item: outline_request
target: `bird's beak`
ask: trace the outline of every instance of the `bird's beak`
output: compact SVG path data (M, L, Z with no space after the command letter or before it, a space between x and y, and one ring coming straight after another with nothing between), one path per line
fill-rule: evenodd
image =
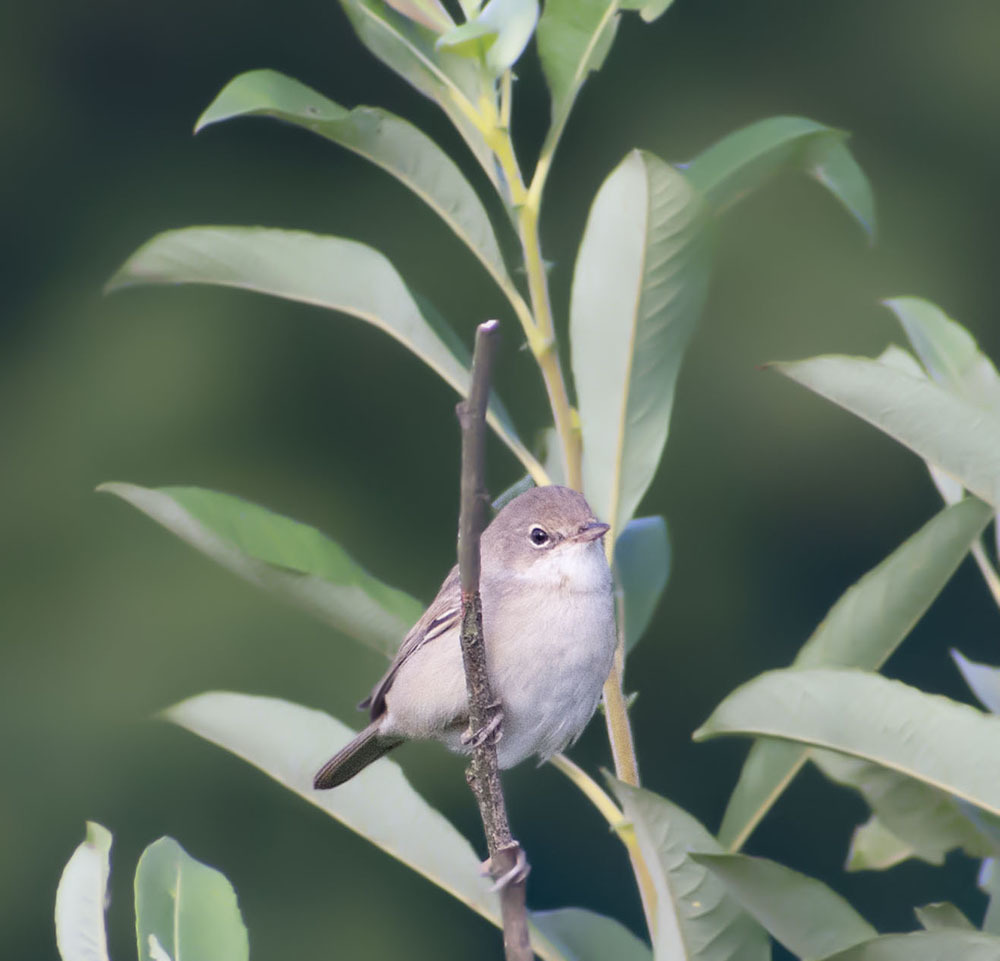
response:
M605 535L609 529L609 525L601 522L593 521L583 526L576 535L573 536L573 540L587 542L597 540Z

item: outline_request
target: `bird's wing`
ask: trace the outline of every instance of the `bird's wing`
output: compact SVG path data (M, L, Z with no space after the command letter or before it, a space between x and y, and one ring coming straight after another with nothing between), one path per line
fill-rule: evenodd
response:
M369 697L359 704L359 708L369 708L372 721L376 719L385 711L385 698L401 666L421 647L446 633L459 623L462 614L459 572L457 564L449 573L437 595L419 620L407 634L386 673L376 685Z

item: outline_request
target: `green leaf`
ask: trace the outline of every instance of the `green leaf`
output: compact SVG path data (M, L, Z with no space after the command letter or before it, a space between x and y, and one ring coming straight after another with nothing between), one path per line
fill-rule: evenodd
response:
M112 837L109 831L96 822L87 822L85 841L79 845L63 870L56 893L55 910L55 923L57 946L62 961L109 961L105 921L108 881L110 868L109 859Z
M193 227L161 233L139 248L107 283L108 292L137 285L191 283L219 285L254 291L344 312L369 323L397 339L464 397L468 389L470 372L450 344L456 337L434 313L423 312L391 263L374 248L341 238L268 228L226 227ZM491 404L487 419L499 436L532 474L541 469L519 439L502 406Z
M915 855L914 849L890 831L876 816L872 815L865 823L857 827L853 833L845 868L849 873L864 870L884 870L894 866Z
M847 901L821 882L770 860L730 854L696 855L692 857L722 880L732 895L778 941L800 959L818 959L878 936L876 929L854 910Z
M437 144L409 122L385 110L364 106L349 110L291 78L271 70L256 70L241 74L228 83L198 120L196 132L210 125L241 116L268 116L300 126L369 160L399 180L429 206L467 246L502 287L511 283L490 219L480 199L456 165Z
M875 763L822 750L813 750L810 758L828 778L859 791L885 829L909 849L907 856L914 856L936 865L943 864L946 853L959 847L972 857L984 857L996 852L997 848L989 832L990 823L979 824L966 808L948 793ZM971 813L989 821L990 816L973 808Z
M641 17L644 22L649 23L654 21L660 17L672 4L674 0L623 0L620 6L622 10L635 10L639 12Z
M846 146L847 133L800 117L774 117L750 125L727 136L702 153L687 165L686 174L693 185L704 194L709 205L717 212L723 211L779 174L786 172L804 172L829 190L872 238L875 231L875 213L872 192L866 177Z
M958 650L951 649L951 654L966 682L979 701L993 714L1000 714L1000 668L972 661L966 658Z
M560 950L567 961L652 961L652 954L649 947L618 921L580 908L564 908L557 910L531 913L530 917L535 926Z
M872 424L949 474L996 509L1000 504L1000 414L990 413L950 393L935 383L908 374L876 360L829 355L796 362L775 364L779 371Z
M697 741L727 733L781 738L854 756L904 774L1000 816L1000 718L943 697L927 694L905 684L863 671L826 669L788 670L766 672L735 690L716 709L694 736Z
M471 845L446 819L415 792L396 764L385 758L374 763L355 778L332 791L314 791L312 779L323 762L355 736L356 731L323 713L277 699L214 691L185 700L166 711L164 717L258 767L263 772L423 876L490 921L500 926L499 899L480 870L480 863ZM565 956L538 931L532 932L532 947L546 961L560 961Z
M438 49L452 49L466 56L478 57L482 48L486 67L492 76L498 76L517 62L534 32L539 16L538 0L490 0L475 19L454 28L439 38L436 45ZM474 45L471 41L483 41Z
M435 49L438 33L413 22L379 0L341 0L341 5L362 43L379 59L420 92L438 104L462 136L494 185L498 183L493 157L480 132L469 116L478 106L480 95L490 95L487 80L476 63L458 55Z
M615 542L614 557L615 575L623 596L622 613L626 651L630 651L643 635L648 627L668 579L670 567L670 548L666 523L662 516L636 518L628 523Z
M365 571L336 543L317 530L231 495L193 487L146 488L131 484L109 483L99 488L125 500L207 556L240 577L303 606L341 632L389 656L395 652L403 636L423 613L423 605L408 595L382 583Z
M437 33L442 33L454 26L454 21L438 0L387 0L388 4L394 9L408 18Z
M856 667L876 670L887 660L938 596L990 519L990 509L980 501L970 498L940 512L842 595L797 655L792 667ZM760 741L753 745L726 810L719 836L721 843L730 850L739 848L804 764L809 751L797 745L773 741Z
M927 931L952 929L967 930L976 930L974 926L968 919L955 905L948 902L937 902L914 908L917 919Z
M619 21L617 0L546 0L537 29L537 48L551 97L550 124L541 156L551 158L578 94L590 72L600 69L612 45Z
M975 340L964 327L952 320L937 306L923 299L912 297L899 297L884 301L885 305L896 314L918 356L932 378L942 386L971 403L995 412L1000 412L1000 376L991 360L981 352Z
M989 900L981 928L986 932L995 935L1000 935L1000 871L997 867L997 858L992 858L982 861L977 882L978 887L988 896Z
M667 437L675 387L683 355L705 299L709 259L697 195L677 171L651 154L633 150L603 183L592 205L574 271L570 312L571 357L582 426L584 492L596 513L618 532L628 523L657 469Z
M175 961L204 958L214 961L246 961L249 957L248 937L232 886L222 873L194 859L172 838L164 837L147 847L140 858L135 877L136 926L139 958L157 958L165 956Z
M824 961L959 961L998 961L1000 957L1000 940L977 932L941 931L885 935L830 956Z
M715 874L693 860L691 854L722 854L720 846L704 827L690 815L667 800L647 790L630 786L614 778L608 779L634 832L653 881L657 896L655 933L653 946L655 958L673 961L769 961L770 945L765 932L738 904Z

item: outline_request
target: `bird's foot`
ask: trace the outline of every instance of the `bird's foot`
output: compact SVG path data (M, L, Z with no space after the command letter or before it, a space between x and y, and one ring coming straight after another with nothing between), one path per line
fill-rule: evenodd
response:
M481 868L483 874L494 878L494 883L490 890L493 894L513 883L524 883L531 869L524 851L516 841L513 846L502 850L498 855L516 849L516 858L513 866L497 877L493 876L493 859L489 858L482 863Z
M462 745L473 751L486 742L488 738L496 734L494 741L498 741L503 734L499 729L503 721L504 715L499 702L495 702L489 706L497 710L489 722L478 730L474 731L470 729L463 733L460 738Z

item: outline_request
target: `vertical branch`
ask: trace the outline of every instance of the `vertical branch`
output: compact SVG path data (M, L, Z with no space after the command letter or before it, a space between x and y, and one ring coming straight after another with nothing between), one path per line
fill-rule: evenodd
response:
M456 408L462 431L461 491L458 549L462 603L461 642L468 694L471 739L474 749L466 777L478 804L488 847L490 874L499 887L506 961L531 961L533 955L529 941L525 897L526 861L521 847L511 836L498 768L496 741L502 718L501 707L493 695L487 669L480 594L480 536L485 524L488 501L484 478L485 456L485 414L489 396L492 364L499 327L498 321L489 321L477 327L469 395Z

